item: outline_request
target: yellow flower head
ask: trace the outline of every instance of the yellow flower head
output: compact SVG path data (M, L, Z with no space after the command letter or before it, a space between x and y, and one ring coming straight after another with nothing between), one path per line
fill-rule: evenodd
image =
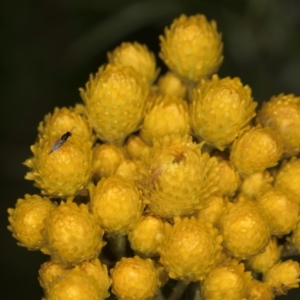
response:
M172 72L168 71L165 75L159 77L157 84L158 88L160 94L173 96L181 98L185 98L187 91L187 85L177 76Z
M91 198L91 207L94 215L98 220L105 232L109 234L113 234L125 235L134 227L141 216L144 207L141 198L140 193L134 182L127 180L120 176L115 175L107 178L102 178L98 183L94 193Z
M93 150L93 158L92 162L93 176L94 180L99 181L99 179L103 177L107 177L111 175L114 175L116 171L119 166L125 159L125 157L123 149L112 144L96 144Z
M220 221L220 234L224 237L223 246L234 258L245 259L261 252L265 247L269 241L270 237L270 227L265 216L259 207L251 201L247 199L240 198L236 203L227 206L227 210L223 215Z
M156 69L156 63L154 54L148 50L147 46L141 44L136 42L132 43L124 42L118 47L113 51L107 54L109 63L119 65L125 66L129 66L133 67L136 72L145 78L147 83L150 85L154 82L158 74L159 69Z
M251 174L255 172L261 172L268 168L275 166L278 162L282 154L283 150L283 145L282 140L278 133L269 127L261 128L261 126L258 126L244 132L237 138L233 144L230 155L230 159L233 164L239 172L243 175L247 175Z
M259 193L262 193L271 188L272 186L273 179L274 179L268 171L264 171L262 172L256 172L249 175L244 178L240 186L239 187L239 191L247 197L253 199L255 199Z
M48 294L50 288L53 283L54 282L60 277L69 272L69 268L61 264L51 261L49 261L42 264L39 270L39 282L41 286L44 290L46 295L47 294Z
M298 220L299 210L299 205L289 194L279 187L275 187L270 189L263 193L257 196L256 202L263 210L270 225L271 234L275 236L281 236L289 234L296 226Z
M300 266L298 262L290 259L286 261L278 263L271 268L265 273L263 277L263 281L267 283L275 292L277 295L281 295L286 294L288 290L299 287L300 277Z
M217 71L223 59L222 53L223 45L221 39L221 35L217 31L217 27L215 21L208 22L205 16L199 14L189 17L182 15L171 24L170 28L165 28L165 36L160 36L161 46L161 51L160 56L171 71L182 77L191 81L196 82L203 78L209 76Z
M231 261L226 261L212 269L211 271L201 283L200 288L201 295L206 299L210 300L217 299L247 299L248 287L248 283L250 282L251 278L250 272L245 272L243 263L239 263L238 261L234 260L229 260Z
M51 255L52 260L67 266L73 266L86 260L92 259L98 256L101 249L105 243L101 240L104 232L100 227L95 218L90 214L86 205L82 204L79 206L69 200L66 203L62 202L57 208L53 209L45 220L45 225L42 231L42 234L46 241L46 245L41 249L43 253Z
M136 256L132 258L127 258L123 257L115 266L114 268L110 270L112 281L112 291L120 300L153 299L158 292L159 284L158 274L157 273L152 260L148 259L142 259Z
M279 187L286 191L299 205L300 203L300 184L299 186L300 178L300 159L295 157L294 157L287 161L284 161L280 167L277 174L276 173L274 184Z
M159 250L161 255L160 262L164 265L168 272L170 277L177 280L181 280L186 283L198 281L204 279L207 274L215 263L220 260L222 247L222 237L218 233L217 229L213 228L212 224L204 220L197 220L193 217L190 219L186 218L182 219L175 217L175 224L168 232Z
M279 246L277 242L277 238L276 237L272 237L262 253L260 253L252 257L251 257L245 261L247 267L251 270L258 273L264 273L270 268L276 264L280 259L281 254L283 249L283 245Z
M70 131L79 137L84 141L89 141L93 143L95 138L92 132L92 128L89 123L85 115L84 107L78 104L73 108L65 108L67 107L59 108L55 107L53 114L49 113L44 117L44 121L40 122L38 129L39 134L39 138L41 138L45 135L51 137L57 137L57 135L62 135L67 132Z
M271 287L267 284L258 280L254 279L252 279L248 284L249 295L251 300L273 300L275 299L275 295L274 295Z
M54 281L47 292L47 300L64 299L71 299L92 300L96 300L103 299L103 295L100 299L99 291L98 286L100 284L93 280L78 267L80 266L76 266L76 267L72 269L63 276L59 277L56 281Z
M162 96L157 98L156 102L147 114L145 115L140 133L140 135L147 144L152 145L154 139L158 139L170 134L178 134L184 136L190 133L190 129L188 112L187 103L183 99L175 97L169 96Z
M146 202L154 213L166 218L171 218L174 216L184 216L191 215L195 209L200 208L207 197L212 194L218 189L217 185L219 178L219 171L216 159L211 157L206 153L201 154L201 145L192 142L191 137L185 136L186 137L175 136L166 136L160 140L156 140L153 147L145 160L146 167L148 171L148 176L143 183L147 192L147 197Z
M74 195L85 187L89 180L92 174L91 169L92 155L91 142L82 140L79 136L72 134L64 140L65 133L62 137L58 133L49 138L45 134L36 144L30 147L34 155L23 163L31 169L26 175L25 179L34 181L34 185L41 189L41 193L53 197L61 197Z
M101 67L95 77L91 74L90 79L86 85L86 89L81 88L80 91L81 96L86 105L87 113L90 121L98 137L103 141L110 142L121 145L127 136L138 129L141 121L143 117L146 104L146 99L149 91L144 79L130 66L114 65L109 65Z
M297 97L292 94L284 95L286 94L282 94L272 97L269 101L265 102L260 110L259 110L256 121L264 126L269 126L278 132L282 139L284 144L283 157L289 157L296 156L300 151L300 97Z
M44 219L49 215L50 211L54 209L57 206L47 198L43 198L38 195L32 195L26 194L23 200L19 198L14 209L10 208L8 209L10 226L9 224L8 229L12 232L14 237L18 240L18 245L26 247L31 250L37 250L41 248L45 243L44 237L42 236L40 231L44 228Z
M192 97L193 102L190 109L191 119L191 126L194 134L199 140L203 140L208 144L222 151L235 140L240 130L246 127L251 119L255 116L255 110L257 103L253 101L251 94L251 90L247 85L243 86L239 78L230 78L228 77L221 79L215 74L210 80L204 80L194 89Z
M129 234L128 237L131 247L139 256L146 257L153 257L159 255L158 249L162 242L165 236L165 227L171 226L169 223L165 222L160 218L152 215L147 215L142 217L136 225Z

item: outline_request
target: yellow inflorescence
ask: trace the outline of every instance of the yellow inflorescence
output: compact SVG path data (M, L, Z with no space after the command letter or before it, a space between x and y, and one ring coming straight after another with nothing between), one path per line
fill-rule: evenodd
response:
M161 44L161 51L160 55L169 69L185 79L196 82L203 78L209 76L217 71L223 59L222 53L223 45L221 39L221 35L217 31L217 27L215 21L208 22L205 16L200 14L189 17L182 15L171 24L170 28L165 28L165 36L160 36Z
M185 299L200 292L203 300L229 299L246 300L270 300L298 286L300 281L300 267L296 260L279 261L289 254L300 254L300 218L299 214L300 194L300 121L299 98L291 94L274 96L255 112L257 105L251 95L251 89L238 78L222 78L215 74L223 60L221 36L214 21L208 21L204 15L182 16L176 19L160 38L161 44L160 56L170 70L159 76L155 56L144 44L125 42L108 54L108 64L101 66L80 91L83 102L72 107L55 108L53 112L46 115L38 127L37 141L30 147L33 155L23 163L29 168L25 178L33 181L43 196L27 194L8 210L9 229L19 245L32 250L39 250L50 256L50 260L42 265L39 271L39 281L45 293L45 300L93 299L100 300L109 297L111 291L119 299L154 299L158 294L160 298ZM191 282L200 282L197 292ZM187 287L186 296L181 295Z
M239 132L248 125L249 121L254 117L257 103L252 100L251 93L251 89L247 86L243 86L239 78L232 79L228 77L221 79L215 74L211 79L201 80L193 91L192 98L192 105L190 106L191 122L191 127L196 138L203 140L208 144L223 151L227 147L235 140Z

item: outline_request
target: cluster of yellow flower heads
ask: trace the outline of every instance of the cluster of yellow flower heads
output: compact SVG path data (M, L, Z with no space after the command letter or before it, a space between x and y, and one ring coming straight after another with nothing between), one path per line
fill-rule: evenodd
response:
M50 260L42 265L39 271L39 280L47 299L105 299L111 291L118 299L153 299L170 278L184 283L199 282L199 290L203 299L233 299L268 300L297 287L300 280L300 265L292 260L280 261L284 255L300 253L300 221L299 217L300 185L300 98L291 94L274 96L256 111L257 104L251 96L251 89L238 78L220 78L215 74L223 60L221 36L214 21L209 22L204 15L187 16L183 15L176 19L160 38L161 44L160 56L170 70L166 74L158 76L154 54L145 46L138 43L123 43L108 55L108 63L100 67L79 92L84 103L70 108L57 108L39 124L37 141L31 148L33 156L23 163L30 169L25 177L41 190L41 195L27 195L17 201L15 208L9 208L9 229L20 245L50 255ZM101 249L105 246L109 250L109 256Z

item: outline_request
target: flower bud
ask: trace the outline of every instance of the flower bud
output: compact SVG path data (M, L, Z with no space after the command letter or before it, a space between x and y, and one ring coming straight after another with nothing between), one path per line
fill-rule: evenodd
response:
M43 253L51 255L53 261L69 266L73 266L86 260L92 259L98 256L100 251L104 244L102 237L104 232L97 223L93 216L90 214L86 205L82 204L79 206L72 202L68 201L66 203L62 202L57 208L53 209L45 220L45 225L42 234L46 241L46 245L41 250Z
M102 178L100 182L98 182L95 192L91 199L91 206L93 213L106 233L111 234L126 235L134 227L141 216L143 208L144 207L141 198L140 193L136 186L133 182L127 180L120 176L115 175L107 178Z
M288 193L290 197L294 200L299 204L300 204L300 184L299 186L300 178L300 160L295 157L288 160L290 161L285 161L280 167L275 177L274 185L279 187Z
M165 95L173 96L184 99L186 95L187 91L187 87L185 83L177 76L173 73L169 71L164 75L159 77L157 84L158 88L160 94Z
M64 139L58 135L49 138L45 136L38 141L35 145L31 146L31 150L35 156L26 160L23 164L32 169L26 174L25 179L34 181L34 185L41 189L41 193L53 197L61 197L72 196L84 188L87 184L91 176L91 170L92 152L91 147L92 143L87 141L82 141L80 137L75 135L70 135L69 138Z
M101 67L95 77L91 75L85 89L81 88L80 91L81 96L86 105L88 116L98 137L103 141L121 145L127 136L131 133L137 130L143 117L146 104L146 100L148 93L148 88L143 78L131 67L119 65L109 65L105 67Z
M148 84L151 85L155 80L158 74L158 70L156 70L156 63L154 54L148 50L147 46L140 44L136 42L133 43L123 42L120 46L115 49L107 54L109 63L119 65L125 66L129 66L133 67L136 72L145 78Z
M218 234L218 230L213 227L211 223L193 218L189 219L187 218L181 219L175 216L175 223L172 229L168 231L159 251L161 255L160 262L164 265L168 272L170 277L177 280L181 280L186 283L198 281L204 279L206 275L211 269L215 263L220 260L222 247L222 237Z
M275 292L277 295L281 295L286 294L288 290L299 287L300 277L300 267L298 261L288 260L287 261L281 262L275 265L266 272L263 277L263 281L267 283Z
M93 176L98 182L101 177L108 177L115 174L118 167L125 159L124 151L119 147L112 144L98 144L94 147L93 152L92 166L93 172Z
M239 187L239 191L248 198L255 199L259 193L262 193L266 191L272 187L273 178L268 171L264 171L262 172L256 172L246 176Z
M99 300L98 286L98 283L94 280L93 280L86 274L77 266L71 270L63 276L54 281L50 288L48 292L47 298L48 300L65 299L70 299L93 300Z
M220 233L223 237L223 247L234 257L244 259L248 258L261 252L269 242L270 236L270 228L265 216L258 206L249 200L240 198L237 202L227 206L227 210L223 215L220 221Z
M208 22L205 16L199 14L189 17L182 15L177 19L174 20L170 27L165 29L165 36L160 36L161 46L161 51L160 56L171 71L180 76L191 81L198 81L202 78L209 76L217 71L223 59L222 53L223 47L221 36L217 31L217 27L215 21Z
M194 89L192 96L192 104L190 109L191 125L193 133L199 140L203 140L208 144L222 151L232 143L237 136L240 130L246 127L251 119L255 116L255 110L257 103L253 101L251 94L251 90L247 85L243 86L239 78L231 78L227 77L220 80L217 75L213 75L212 79L204 80Z
M257 196L256 202L262 209L270 225L271 235L282 236L288 234L295 228L298 218L299 211L299 207L297 203L285 192L281 189L279 187L270 189L264 193Z
M114 268L110 270L112 282L112 292L121 300L133 300L138 299L149 300L154 298L158 291L159 286L159 282L157 273L154 267L153 262L149 259L142 259L137 256L131 258L123 258L116 264Z
M44 227L44 219L49 215L50 211L54 209L57 206L47 198L43 198L38 195L32 195L26 194L24 199L18 199L15 209L10 208L8 209L9 217L9 224L8 229L13 233L13 237L18 240L18 245L26 247L31 250L37 250L41 248L45 243L44 239L40 232Z
M207 153L201 154L201 145L192 142L191 137L167 136L162 139L155 141L154 146L149 154L147 159L145 159L148 170L148 177L141 183L145 187L146 197L145 202L154 213L166 218L171 218L174 216L183 216L192 214L195 209L199 209L202 205L203 201L216 191L219 178L217 163L215 158L210 158Z
M203 298L208 300L219 299L246 299L248 295L248 283L250 282L251 278L250 272L244 272L244 266L241 262L239 265L238 261L232 260L233 261L228 261L213 268L201 283L200 287L200 291Z
M170 134L177 134L183 136L187 135L190 131L188 111L187 107L187 103L183 100L179 98L168 96L161 97L157 98L156 104L154 104L150 111L146 114L142 124L140 135L145 142L149 145L152 145L154 139L158 139Z
M65 107L61 108L55 108L53 114L50 113L45 116L44 121L40 122L38 129L39 134L39 138L41 138L45 135L52 137L57 138L57 134L61 135L68 131L72 131L72 127L75 131L74 134L84 141L89 141L93 143L95 139L94 134L93 136L92 128L88 122L87 117L86 119L84 108L78 104L74 107L68 108Z
M255 279L253 279L249 282L248 286L249 294L250 298L248 299L253 300L273 300L276 298L275 297L270 286L265 283Z
M252 257L251 257L245 261L247 267L251 269L253 271L259 273L264 273L270 268L276 264L280 259L283 247L278 245L277 243L277 239L274 237L272 237L262 253L260 253Z
M258 113L256 121L264 126L269 126L279 133L283 141L283 157L289 157L296 156L300 151L300 97L297 97L292 94L284 95L286 94L281 94L277 96L273 96L269 101L263 103L261 108Z
M159 255L158 249L160 246L165 236L165 227L172 226L166 222L164 222L161 218L154 216L150 215L146 215L141 218L129 234L128 237L129 242L132 249L137 254L142 257L153 257Z
M248 175L257 172L261 172L268 168L275 166L278 162L282 154L283 148L282 140L278 134L272 129L268 127L262 128L258 126L243 133L237 138L233 144L230 156L231 161L240 173L244 175Z

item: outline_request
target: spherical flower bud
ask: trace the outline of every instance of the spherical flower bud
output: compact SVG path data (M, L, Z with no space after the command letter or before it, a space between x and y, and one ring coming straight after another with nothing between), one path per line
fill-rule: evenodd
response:
M43 121L39 125L38 129L39 135L39 139L45 135L52 137L57 138L57 135L62 135L68 131L75 130L74 134L84 141L89 141L93 143L95 139L93 134L92 129L84 113L84 108L81 107L83 106L78 104L74 107L68 108L65 107L61 108L55 108L53 114L50 113L45 116Z
M109 297L109 293L108 291L111 284L111 280L108 274L108 271L106 265L100 263L99 259L97 258L96 258L91 261L86 261L82 263L79 265L80 269L84 271L89 277L95 280L95 281L98 285L98 291L99 299L103 299Z
M262 128L258 126L243 133L237 138L233 144L230 156L231 161L240 173L244 175L248 175L257 172L261 172L268 168L275 166L282 155L283 147L282 141L279 135L274 130L269 127Z
M149 147L142 139L139 135L131 135L127 140L125 144L125 148L131 159L140 159L143 152L148 152L150 148Z
M209 76L217 71L222 62L223 58L222 54L223 46L221 39L221 34L218 33L215 21L208 22L205 16L200 14L189 17L182 15L177 19L174 20L170 27L165 29L165 36L160 36L161 46L161 51L160 56L171 71L178 75L191 81L198 81L202 78Z
M269 101L264 103L258 113L256 121L264 126L269 126L278 132L282 139L284 144L283 157L289 157L296 156L300 151L300 97L297 97L292 94L284 95L286 94L280 94L280 95L272 97Z
M119 166L116 171L115 175L118 175L128 180L137 180L139 177L139 170L138 166L134 161L127 159L125 159Z
M295 228L298 218L299 212L299 208L298 203L291 198L288 193L277 187L270 189L264 193L257 196L256 202L262 209L270 225L271 234L277 236L282 236L288 234Z
M145 142L149 145L152 145L154 139L158 139L170 134L177 134L183 136L189 134L190 130L188 111L187 107L187 103L182 99L174 97L168 96L162 96L157 99L156 103L145 116L143 121L141 130L140 135Z
M286 191L299 205L300 203L300 184L299 186L300 178L300 159L298 159L294 157L295 158L292 158L288 161L286 161L281 165L279 170L275 177L274 185L279 187Z
M194 90L192 96L192 102L190 110L191 124L192 130L194 134L198 139L203 140L208 144L222 151L232 143L237 136L240 130L246 127L251 119L255 116L255 109L258 104L252 100L251 93L251 89L247 85L243 86L239 78L230 78L228 77L221 79L215 74L211 79L202 81Z
M241 182L239 173L236 170L231 162L220 155L217 155L219 154L213 156L217 157L219 167L219 171L220 177L218 187L219 187L218 192L221 195L227 196L229 197L234 196Z
M221 196L217 195L213 195L206 200L203 208L198 211L197 211L196 215L197 219L207 220L207 221L211 223L216 227L218 228L220 219L225 210L226 203L228 202L228 199L225 199Z
M155 57L153 53L149 51L146 45L142 45L136 42L132 43L124 42L112 52L107 53L109 63L119 65L125 66L129 66L133 67L136 72L145 78L148 84L151 85L155 80L158 74L159 69L156 69L156 64Z
M159 77L157 84L158 88L160 94L165 95L173 96L181 98L185 98L187 91L187 85L177 76L172 72L168 71L165 75Z
M48 291L47 300L68 299L94 300L104 299L99 297L98 288L98 283L86 274L77 266L69 271L66 275L59 278L55 281L53 283Z
M97 185L95 192L91 199L91 207L94 215L104 229L106 233L112 234L125 235L132 229L140 218L144 207L141 198L140 193L136 186L133 182L127 180L120 176L115 175L107 178L103 178Z
M218 234L218 230L213 227L211 223L201 220L197 220L193 217L190 219L186 218L182 219L175 217L175 223L172 229L167 233L159 251L161 255L160 261L165 267L168 272L170 277L177 280L181 280L185 283L198 281L204 279L215 263L220 260L222 247L222 237Z
M215 158L210 158L207 153L201 154L201 145L192 142L190 137L167 136L162 139L156 141L148 157L145 161L148 169L148 176L142 183L145 188L146 196L145 202L154 213L166 218L171 218L174 216L183 216L192 214L194 210L202 206L202 202L216 191L219 178L217 163Z
M281 295L286 294L287 291L293 288L298 288L300 280L300 267L298 261L288 260L287 261L281 262L275 265L266 272L263 277L263 281L267 283L274 290L277 295Z
M62 197L74 195L85 187L89 180L91 175L91 165L92 157L91 142L84 141L79 137L74 135L64 138L57 134L57 135L50 138L46 137L41 138L35 145L31 146L31 150L35 156L26 160L24 164L32 170L26 174L25 179L30 180L34 180L34 185L41 189L41 193L53 197Z
M288 239L289 242L296 251L296 252L300 254L300 221L299 219L295 227L292 232L292 234Z
M269 242L270 236L270 228L265 216L258 206L249 200L240 198L237 202L231 205L228 205L227 210L223 215L220 221L220 233L223 237L223 247L234 257L244 259L248 258L261 252Z
M142 257L153 257L159 255L158 249L162 242L165 236L165 231L167 226L171 226L169 223L165 222L160 218L155 216L150 215L146 215L141 218L130 233L129 232L128 238L131 248L135 253Z
M125 159L124 151L119 147L112 144L97 144L93 150L93 155L92 164L93 176L96 181L103 177L108 177L115 174L118 167Z
M259 273L264 273L270 268L276 264L280 259L283 247L278 245L276 237L272 237L262 253L260 253L252 257L251 257L245 261L247 267L253 271Z
M224 263L212 269L200 285L200 291L203 298L207 300L224 299L247 299L248 293L248 283L250 282L251 278L250 272L244 272L244 265L235 260L231 260Z
M275 297L270 286L265 283L255 279L252 279L249 283L248 285L249 297L250 300L273 300L276 298Z
M262 172L256 172L249 175L244 178L240 186L239 187L239 191L248 198L255 199L259 193L262 193L266 191L272 187L273 178L268 171L264 171Z
M137 299L144 300L149 300L154 298L158 291L159 286L159 282L156 270L155 269L153 263L150 259L142 259L136 256L132 258L123 258L116 264L114 268L110 270L112 282L112 292L121 300L133 300Z
M42 234L46 241L46 246L41 249L45 254L51 255L52 260L59 263L69 266L75 265L84 261L92 259L98 256L100 251L104 244L102 237L104 232L97 223L94 217L90 214L86 205L82 204L79 206L72 202L68 201L66 203L62 202L57 208L53 209L45 220L45 225Z
M41 248L45 243L44 239L40 232L44 226L44 219L49 215L50 211L54 209L57 206L47 198L43 198L38 195L32 195L26 194L24 199L18 199L15 208L8 208L9 217L8 219L10 224L7 228L13 233L13 237L18 240L18 245L26 247L31 250L37 250Z
M105 67L101 67L95 77L92 74L89 81L86 85L86 89L80 89L81 96L86 105L88 116L98 137L103 141L109 142L121 145L127 136L131 133L137 130L143 117L148 93L148 88L144 80L133 68L120 65L109 65Z
M46 295L47 293L48 295L51 286L57 279L69 272L70 269L66 267L63 265L56 263L52 261L49 261L42 264L39 270L39 282L41 286L44 290Z

